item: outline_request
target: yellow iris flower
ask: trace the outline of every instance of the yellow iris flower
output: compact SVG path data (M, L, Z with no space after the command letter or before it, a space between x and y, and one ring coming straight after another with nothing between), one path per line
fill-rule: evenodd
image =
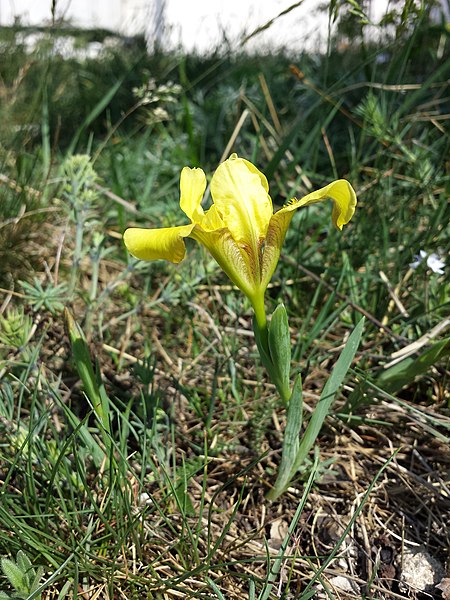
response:
M266 177L250 162L233 154L229 159L220 164L212 178L210 187L213 203L206 213L200 205L206 188L206 177L202 169L186 167L182 170L180 184L180 207L190 220L190 224L174 227L155 229L129 228L124 232L124 242L129 252L138 259L147 260L164 259L178 264L186 255L184 238L189 237L203 244L235 285L245 293L252 303L257 320L261 323L265 321L264 304L264 293L276 267L286 232L296 209L328 198L333 199L332 222L340 229L349 222L355 211L356 195L351 185L345 180L338 180L298 200L294 198L274 214Z

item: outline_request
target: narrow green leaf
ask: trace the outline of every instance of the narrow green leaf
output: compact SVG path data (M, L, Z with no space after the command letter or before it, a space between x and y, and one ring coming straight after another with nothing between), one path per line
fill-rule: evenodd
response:
M299 374L295 381L292 393L289 402L286 427L284 434L282 450L282 456L277 478L274 488L266 495L269 500L275 499L286 488L289 483L291 475L291 470L298 454L300 434L302 424L303 412L302 381Z
M258 328L257 322L255 318L253 318L253 328L257 347L261 360L269 375L270 380L275 384L276 377L276 373L269 353L267 337L267 330L266 333L266 338L263 337L264 333Z
M64 313L66 327L71 347L77 370L83 384L84 390L94 409L95 413L106 432L110 433L109 412L109 401L100 378L97 377L93 369L89 347L82 330L73 317L69 310L66 307Z
M44 574L44 569L41 565L40 567L38 567L36 571L33 569L32 573L34 577L29 588L29 593L31 594L35 592L39 587L39 585L40 581Z
M100 114L108 105L118 91L123 82L124 78L123 76L122 78L112 85L108 92L100 100L94 107L77 130L72 140L67 153L68 156L73 153L77 145L79 139L82 133Z
M71 587L73 586L73 581L69 580L70 581L66 581L66 582L59 593L57 600L64 600L67 596Z
M432 71L431 75L424 81L421 84L417 89L406 95L404 100L399 104L399 108L394 115L400 117L407 114L411 107L415 106L429 89L433 83L443 77L447 77L448 71L450 67L450 57L445 60L445 61Z
M323 389L318 403L310 420L299 448L298 454L291 472L291 478L295 475L313 446L319 434L329 410L354 358L360 342L365 320L363 317L358 323L350 336Z
M287 150L292 147L295 140L301 134L306 118L323 103L323 99L320 95L318 99L296 117L287 133L281 140L271 160L264 171L267 178L271 180L280 163L284 157ZM328 125L333 119L338 111L339 105L335 104L320 124L318 121L302 139L302 142L296 150L292 164L292 170L298 162L298 158L308 153L313 145L313 141L319 137L321 128L326 129Z
M50 130L49 117L48 94L47 86L43 86L42 111L41 132L42 140L42 165L44 178L47 178L51 163L51 149Z
M411 357L407 357L397 363L384 371L377 377L376 382L377 386L390 393L394 393L398 391L403 387L413 382L416 377L425 373L437 362L450 355L450 337L435 343L415 358Z
M225 598L217 586L214 582L210 577L208 577L206 578L210 586L215 594L219 600L225 600Z
M105 459L105 453L90 432L88 428L69 407L61 402L60 406L64 412L70 425L73 429L75 434L77 433L85 446L88 450L96 467L100 468Z

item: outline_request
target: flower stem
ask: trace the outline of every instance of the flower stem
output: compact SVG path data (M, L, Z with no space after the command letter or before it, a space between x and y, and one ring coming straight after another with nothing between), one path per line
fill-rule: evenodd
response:
M264 294L262 293L250 298L254 310L255 316L256 324L259 331L260 340L263 345L264 349L269 356L268 335L268 331L267 320L264 303Z
M269 375L270 380L276 387L285 405L288 404L291 393L289 383L286 383L280 375L278 365L273 363L273 358L270 351L269 340L269 331L264 303L264 294L260 294L250 299L253 307L255 316L254 321L254 326L255 336L259 353L262 361Z

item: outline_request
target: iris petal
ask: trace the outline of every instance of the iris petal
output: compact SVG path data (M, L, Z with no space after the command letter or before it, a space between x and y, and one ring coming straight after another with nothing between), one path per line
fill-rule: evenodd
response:
M154 260L163 259L175 263L179 263L184 257L186 252L184 238L189 236L194 228L195 224L185 225L185 226L156 229L130 228L125 231L123 236L124 242L129 252L138 259L145 260Z
M249 162L242 159L233 154L229 159L220 164L213 176L211 183L211 191L214 204L223 221L225 227L229 230L235 241L251 247L254 252L258 252L261 243L265 237L270 219L273 213L272 202L268 193L268 185L265 176Z
M295 210L303 206L316 203L329 198L333 200L332 220L334 224L338 229L342 230L343 225L347 224L351 219L354 213L357 202L356 195L354 190L348 181L341 179L333 182L322 188L307 195L299 200L293 199L276 214Z
M190 237L194 239L203 245L213 257L232 282L248 296L252 296L254 294L259 277L255 273L255 264L241 247L233 238L230 232L225 228L212 231L206 231L199 227L195 227Z
M335 226L341 230L343 226L348 223L354 214L357 201L355 192L349 182L345 180L338 180L318 190L311 193L299 200L294 199L273 215L268 228L265 242L261 274L262 286L264 290L269 283L278 262L284 239L295 210L300 207L319 202L328 198L333 200L332 220Z
M180 180L180 207L193 223L199 223L203 217L204 213L201 203L206 187L206 176L202 169L198 168L191 169L185 166L182 170Z
M270 281L278 262L286 233L295 212L283 212L279 211L273 215L269 225L265 242L263 256L261 271L261 287L265 290Z

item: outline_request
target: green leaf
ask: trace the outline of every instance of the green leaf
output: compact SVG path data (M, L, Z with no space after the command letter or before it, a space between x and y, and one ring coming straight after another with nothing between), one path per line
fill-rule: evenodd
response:
M262 362L268 373L270 379L275 385L277 381L277 374L273 365L268 346L268 333L267 329L262 332L259 328L257 322L255 318L253 318L253 327L257 348Z
M287 313L284 304L279 304L275 310L271 318L268 335L269 348L271 360L279 380L276 388L280 387L284 390L290 390L291 344Z
M302 425L303 413L302 380L299 374L295 381L292 393L289 402L286 428L284 433L282 451L282 456L277 478L274 488L267 494L267 498L270 500L277 498L277 490L284 490L289 483L291 476L291 470L297 456L300 442L300 433Z
M407 357L381 373L376 380L377 386L390 393L394 393L398 391L403 387L411 383L416 377L425 373L435 364L440 360L450 355L450 337L435 343L415 358L411 357Z
M34 578L31 582L31 584L29 588L29 593L32 594L37 590L38 590L40 581L44 574L44 568L41 566L36 569L35 571L33 568L33 572Z
M24 573L17 564L13 561L4 557L1 561L1 566L4 574L7 578L16 591L20 592L27 591L24 586Z
M295 442L294 435L299 433L301 425L301 418L300 407L302 403L299 379L297 379L293 392L287 418L286 434L289 441L283 443L282 457L279 474L274 487L267 495L268 500L275 500L285 491L290 482L304 462L309 452L315 443L329 410L354 358L361 339L365 319L362 318L351 334L330 376L325 385L317 405L310 419L302 440L299 444ZM295 457L292 453L297 444L297 451Z
M71 427L73 428L74 432L78 434L83 443L90 453L93 461L97 468L100 468L105 458L105 453L90 432L84 421L80 420L76 414L65 404L61 402L60 407L64 412Z
M292 478L300 467L314 444L337 393L350 367L359 346L365 321L363 317L358 323L350 336L323 389L319 401L309 422L302 441L294 464L291 473Z
M115 82L104 96L94 107L86 117L75 133L66 155L69 155L73 153L80 137L84 130L88 128L90 124L94 121L109 104L123 83L124 77Z
M207 577L206 579L208 583L212 589L218 599L219 600L226 600L225 598L217 586L211 578Z
M66 582L59 593L59 594L56 600L64 600L67 596L71 587L73 586L73 581L69 580L70 581L66 581Z
M85 393L89 399L100 422L106 432L110 434L109 411L109 400L100 378L97 378L93 368L89 348L83 332L79 325L77 324L69 310L66 307L64 313L66 327L73 355L78 373L82 381Z
M20 549L17 553L16 559L16 563L18 567L24 575L30 573L30 570L34 575L34 571L32 565L32 564L28 556L21 550Z

